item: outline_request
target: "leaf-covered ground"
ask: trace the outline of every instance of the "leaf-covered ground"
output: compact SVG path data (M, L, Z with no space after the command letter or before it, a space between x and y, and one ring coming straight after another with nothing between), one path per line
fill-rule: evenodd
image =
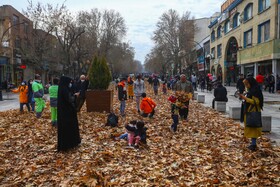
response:
M211 109L203 106L195 101L191 102L188 122L180 122L179 131L175 134L171 132L169 128L172 122L170 115L170 105L167 100L168 95L160 95L155 98L149 89L148 96L152 97L157 104L155 119L144 119L148 128L148 136L147 145L143 145L138 149L127 149L125 140L115 141L115 137L125 132L124 123L134 119L141 119L135 108L135 101L127 100L126 118L122 118L118 128L105 127L106 114L94 113L85 113L85 107L79 115L80 132L82 139L82 144L77 148L66 153L56 153L56 129L51 126L49 107L41 119L36 119L34 114L29 113L19 114L18 109L0 113L0 186L140 186L239 186L280 186L280 148L271 145L270 140L263 137L258 140L259 151L251 152L246 148L249 144L249 140L243 137L243 129L239 124L225 117ZM119 102L114 97L114 107L118 114Z

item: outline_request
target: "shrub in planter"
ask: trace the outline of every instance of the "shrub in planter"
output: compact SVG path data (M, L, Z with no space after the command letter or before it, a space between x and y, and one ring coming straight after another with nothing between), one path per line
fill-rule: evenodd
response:
M111 90L107 90L109 86L112 79L110 71L105 58L100 58L96 56L93 60L90 67L88 74L89 78L89 89L86 93L86 100L87 112L101 112L105 111L109 113L110 112L112 111L113 94Z
M101 59L96 56L94 58L88 73L89 79L89 88L93 90L107 90L109 86L112 79L112 77L108 66L105 58L103 56Z

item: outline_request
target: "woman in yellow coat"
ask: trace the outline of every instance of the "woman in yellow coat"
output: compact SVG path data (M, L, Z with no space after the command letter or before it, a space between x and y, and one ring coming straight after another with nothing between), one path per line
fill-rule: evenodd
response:
M257 128L253 127L249 127L247 126L246 115L247 112L257 112L255 111L261 112L261 111L263 107L263 96L262 92L259 87L257 81L252 77L248 77L250 78L246 78L243 82L247 90L247 91L246 95L240 94L240 98L244 99L243 100L242 106L242 110L245 116L241 118L241 122L243 118L245 128L244 131L244 136L248 138L251 138L251 145L247 147L254 152L257 148L257 138L261 136L262 131L262 127ZM260 124L262 123L260 120Z
M23 106L26 105L28 109L29 113L30 111L30 107L28 101L28 86L27 86L25 81L23 81L20 86L16 89L12 90L13 93L18 93L19 91L19 96L20 108L20 112L23 112Z

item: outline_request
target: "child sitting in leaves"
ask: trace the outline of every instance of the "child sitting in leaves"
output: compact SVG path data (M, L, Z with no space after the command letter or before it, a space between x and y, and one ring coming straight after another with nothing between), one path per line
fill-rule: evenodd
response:
M128 131L122 134L118 137L116 137L116 140L122 140L120 139L128 140ZM134 121L130 121L127 125L133 127L135 127L137 122L136 120L132 120Z
M143 121L137 121L135 126L132 126L128 124L124 127L127 129L128 133L128 147L130 148L134 145L135 148L138 148L139 146L140 141L145 144L146 144L146 134L147 128L143 126L145 125Z

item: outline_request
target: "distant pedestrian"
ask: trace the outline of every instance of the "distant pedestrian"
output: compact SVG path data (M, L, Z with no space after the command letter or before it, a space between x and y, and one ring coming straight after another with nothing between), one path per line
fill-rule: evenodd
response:
M50 102L51 112L51 122L53 126L57 126L57 105L58 91L58 87L59 79L54 77L52 86L49 87Z
M151 98L147 97L146 98L146 93L142 93L142 96L143 98L140 105L140 110L141 108L142 114L140 114L144 117L154 118L153 117L155 113L155 110L156 104Z
M32 85L33 81L31 78L28 82L28 102L31 107L32 112L35 112L35 103L34 94L32 89Z
M195 74L193 73L191 76L191 80L193 89L196 91L197 89L197 78Z
M126 86L125 81L126 83L126 78L122 78L120 82L118 84L118 98L120 102L120 114L123 118L125 115L125 111L127 96Z
M261 90L263 90L264 78L264 77L260 71L259 73L256 77L256 80Z
M199 80L201 91L204 92L205 86L205 79L202 75Z
M25 81L23 81L20 86L16 89L12 90L13 93L19 93L20 110L21 114L23 111L23 107L25 104L27 108L30 113L30 107L28 101L28 86L27 86Z
M244 80L244 75L242 74L241 73L237 82L236 87L239 93L242 94L243 94L245 90L245 86L243 82Z
M134 94L136 98L136 108L138 112L139 114L140 112L140 102L142 93L146 92L145 91L145 86L144 81L140 78L142 78L141 75L137 75L137 78L135 82L134 80L134 86L133 84L134 90Z
M81 112L80 111L86 99L86 92L88 88L89 84L88 76L87 78L85 75L81 75L80 78L80 80L76 82L75 86L74 90L75 88L76 102L77 112Z
M45 107L45 102L43 98L44 94L44 90L43 86L41 82L41 76L38 74L36 74L35 77L35 79L32 84L32 88L34 95L35 102L36 108L35 106L36 113L36 117L39 118L42 116L42 113Z
M254 152L257 148L257 138L261 136L262 132L262 128L260 126L259 128L253 127L248 127L247 121L246 118L248 112L261 112L261 111L263 107L263 96L262 92L259 87L257 82L253 77L249 77L244 80L244 84L247 90L247 91L246 95L240 94L240 97L243 99L241 113L241 122L244 122L244 127L245 125L244 132L244 136L248 138L251 138L251 145L247 147ZM261 120L259 123L261 124Z
M166 80L162 85L162 90L163 94L165 94L166 96L167 92L167 85Z
M154 94L157 95L158 95L158 89L160 85L160 84L159 80L157 76L155 76L153 80L153 86Z
M275 87L275 78L273 73L272 72L268 78L269 84L269 93L274 93Z
M128 94L128 98L133 100L134 93L133 92L133 86L134 82L131 76L130 75L127 79L127 86Z
M231 82L231 78L229 74L227 77L227 86L230 86Z
M57 128L58 138L57 143L58 141L57 150L60 151L66 151L77 146L81 143L81 138L80 138L78 122L77 113L75 103L75 98L71 90L72 85L71 80L71 78L64 76L63 75L60 79L58 91L57 114L58 114L57 119Z
M214 98L212 102L212 107L214 110L215 106L215 101L221 101L228 102L227 93L227 89L223 86L221 82L218 81L216 84L217 86L214 90Z

